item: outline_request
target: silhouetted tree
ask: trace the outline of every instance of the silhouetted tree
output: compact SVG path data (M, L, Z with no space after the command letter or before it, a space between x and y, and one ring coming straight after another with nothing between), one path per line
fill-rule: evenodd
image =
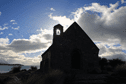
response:
M28 71L26 69L22 69L21 71Z
M10 70L14 73L20 72L21 66L17 66L19 67L14 67Z
M125 62L117 58L118 59L109 60L109 65L110 65L114 68L118 65L126 64L125 63Z
M35 66L31 66L31 70L37 70L37 67Z
M108 60L106 58L102 58L99 62L99 66L100 64L102 71L104 67L106 65L108 65Z

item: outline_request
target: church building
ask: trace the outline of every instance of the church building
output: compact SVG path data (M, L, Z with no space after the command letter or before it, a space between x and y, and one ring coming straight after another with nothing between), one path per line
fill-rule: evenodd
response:
M86 72L87 71L90 69L94 68L94 67L98 66L98 57L99 49L89 37L75 21L64 33L63 30L63 26L59 24L54 26L53 31L53 42L51 46L42 54L42 60L40 64L40 69L43 71L47 71L51 69L59 69L65 71L78 70L82 70Z

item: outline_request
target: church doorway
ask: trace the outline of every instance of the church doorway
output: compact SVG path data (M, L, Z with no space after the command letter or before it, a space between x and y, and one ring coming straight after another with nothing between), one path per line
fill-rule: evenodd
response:
M71 63L72 69L80 69L80 51L78 49L74 49L72 52L71 57Z

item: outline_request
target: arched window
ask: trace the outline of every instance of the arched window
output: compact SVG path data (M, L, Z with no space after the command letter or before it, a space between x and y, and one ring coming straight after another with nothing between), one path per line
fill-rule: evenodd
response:
M56 29L56 35L60 35L60 33L61 33L59 29Z

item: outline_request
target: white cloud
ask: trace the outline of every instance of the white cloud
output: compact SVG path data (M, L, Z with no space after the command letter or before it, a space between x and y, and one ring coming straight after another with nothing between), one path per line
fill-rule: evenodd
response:
M0 30L3 30L8 29L8 23L4 23L3 25L3 29L1 25L0 27Z
M73 23L75 21L68 18L65 16L52 16L52 12L49 16L50 18L57 21L64 26L67 25L69 25Z
M21 27L18 26L15 28L8 24L9 23L4 23L3 26L0 26L0 30L4 30L9 28L10 27L15 30L17 30ZM10 22L14 25L18 23L14 21L16 20L10 20Z
M18 24L15 22L13 23L11 24Z
M8 24L9 23L4 23L3 26L7 26Z
M0 63L4 63L15 64L20 64L27 65L32 66L30 65L37 66L35 65L39 66L40 64L41 59L40 56L32 57L26 57L23 55L16 53L11 50L5 50L1 52L0 50Z
M0 63L3 63L8 64L8 63L5 59L1 57L0 59Z
M14 20L10 20L10 21L12 24L16 24L18 23Z
M122 0L121 0L121 4L126 3L126 1Z
M14 34L9 33L8 35L10 36Z
M124 61L126 61L126 55L123 51L122 53L122 47L117 47L113 46L114 44L115 43L110 43L109 47L110 46L108 49L105 45L109 44L107 43L102 42L102 43L95 44L100 48L100 51L99 56L103 58L106 57L104 58L110 59L114 59L118 58Z
M0 26L0 30L4 30L9 28L7 27L5 27L1 28Z
M85 7L83 8L87 11L88 10L95 12L101 13L102 14L102 18L100 19L105 19L105 18L109 19L110 17L107 16L110 15L112 11L115 11L119 4L119 2L118 2L114 4L110 4L109 3L110 7L109 9L108 7L104 5L100 5L99 3L92 3L92 5L87 7Z
M10 20L10 22L15 22L15 20Z
M74 17L74 21L77 21L85 11L84 10L83 8L79 8L74 12L72 12L72 14Z
M7 47L11 48L11 50L15 51L13 52L22 53L28 53L41 51L42 49L46 48L48 43L42 43L38 41L40 40L36 41L37 42L27 39L14 39L11 44L10 43Z
M8 23L4 23L6 24L3 24L3 28L2 26L0 26L0 30L3 30L8 29L8 25L7 27Z
M0 35L4 33L2 32L0 32Z
M40 28L40 29L35 30L40 32L42 32L38 34L49 34L53 35L53 30L44 29Z
M7 38L0 38L0 45L4 45L9 43L9 39Z
M2 14L0 11L0 16Z
M17 28L12 27L12 29L17 30L21 27L18 26Z
M55 9L54 8L50 8L51 11L55 11Z

